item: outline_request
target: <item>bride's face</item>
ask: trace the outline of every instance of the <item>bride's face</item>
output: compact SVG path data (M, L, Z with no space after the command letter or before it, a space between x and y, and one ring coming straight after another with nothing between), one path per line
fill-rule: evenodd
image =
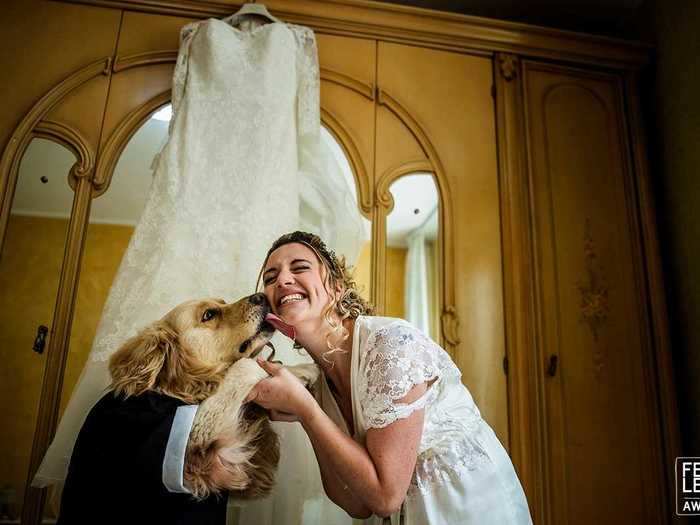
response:
M326 272L325 267L321 264L313 251L305 245L297 243L290 243L280 247L270 255L263 271L264 292L271 306L273 312L289 324L293 325L299 329L306 325L310 327L316 326L321 321L323 313L330 300L330 296L323 283Z

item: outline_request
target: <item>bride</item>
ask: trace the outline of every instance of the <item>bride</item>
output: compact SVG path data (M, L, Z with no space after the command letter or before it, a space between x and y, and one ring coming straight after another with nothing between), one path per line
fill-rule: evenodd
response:
M420 331L403 320L371 316L371 307L360 297L344 263L317 236L302 231L284 235L272 244L261 270L264 291L277 317L273 323L294 325L297 343L304 347L323 371L315 398L290 373L277 364L259 360L259 364L271 375L251 392L249 399L270 410L273 419L300 422L313 446L327 496L353 517L376 523L389 516L393 524L440 524L519 525L532 523L525 496L508 455L490 427L485 423L466 388L461 384L459 371L446 352Z

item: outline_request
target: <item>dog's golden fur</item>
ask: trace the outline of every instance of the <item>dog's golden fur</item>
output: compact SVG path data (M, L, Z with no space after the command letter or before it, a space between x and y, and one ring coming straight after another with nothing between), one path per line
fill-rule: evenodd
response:
M225 491L234 491L238 497L253 498L265 496L272 488L279 457L278 439L271 427L266 413L259 407L245 403L245 398L255 384L268 376L252 359L269 340L274 330L264 319L269 307L261 293L228 305L221 299L194 300L183 303L128 341L112 356L109 366L114 393L129 397L153 391L182 400L188 404L200 403L191 431L185 459L184 480L186 486L197 499ZM319 372L314 365L289 368L308 384L314 381Z

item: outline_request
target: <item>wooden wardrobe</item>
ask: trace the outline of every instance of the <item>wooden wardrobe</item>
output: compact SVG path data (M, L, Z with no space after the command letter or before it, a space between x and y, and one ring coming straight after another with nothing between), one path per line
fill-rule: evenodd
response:
M371 298L381 312L386 303L386 218L393 206L390 184L407 173L427 172L433 175L439 194L439 290L441 343L451 353L484 416L509 451L525 489L535 524L556 525L642 523L652 525L674 521L674 466L679 440L664 294L640 108L638 72L646 65L650 50L641 44L363 0L269 0L266 5L277 18L314 28L320 52L322 122L342 146L354 172L360 211L372 221ZM223 0L18 0L3 4L1 65L5 78L0 116L0 261L8 256L12 205L21 159L33 137L47 138L66 147L77 160L65 179L74 195L54 287L48 292L52 305L46 351L40 355L31 353L32 332L26 335L27 347L4 347L5 375L27 375L25 422L32 427L33 443L2 441L2 455L16 458L22 474L0 481L22 485L32 478L54 433L68 389L64 381L79 288L90 273L82 267L92 200L109 191L115 166L128 140L153 112L168 103L180 28L189 21L232 14L240 4ZM22 524L40 523L46 491L16 486L23 498ZM5 312L1 321L9 324L18 312Z

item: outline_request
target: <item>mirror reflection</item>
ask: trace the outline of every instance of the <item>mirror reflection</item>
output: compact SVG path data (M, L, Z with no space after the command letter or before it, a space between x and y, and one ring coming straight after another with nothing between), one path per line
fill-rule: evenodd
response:
M439 297L438 192L432 175L428 173L418 173L401 177L392 183L390 191L394 200L394 207L387 217L386 284L386 316L404 318L427 334L435 341L439 341Z
M172 113L168 105L154 114L139 128L126 145L117 163L109 188L92 202L84 252L82 256L79 284L61 397L59 418L72 420L80 410L71 408L69 402L73 394L83 388L78 397L84 396L85 386L81 384L81 374L87 365L98 371L90 381L108 381L105 363L97 363L91 352L105 304L122 259L145 207L159 153L167 139L169 122ZM330 132L322 127L318 169L316 174L300 173L299 228L319 235L354 268L354 274L363 296L370 297L371 224L359 211L356 185L351 166L341 146ZM19 189L16 201L19 210L27 200L40 209L35 212L42 217L60 216L64 224L61 236L56 234L51 251L56 260L54 264L57 283L65 240L65 227L70 214L72 194L64 177L65 199L54 189L44 199L29 195L25 199ZM2 480L0 487L7 485L8 500L21 503L34 429L34 415L27 427L6 435L8 439L26 444L25 460L15 468L17 481ZM42 368L32 375L31 385L15 385L3 380L3 388L12 388L5 394L17 396L17 392L31 392L34 413L41 387ZM57 517L60 507L60 485L51 485L44 510L44 520L49 522ZM61 163L43 150L38 157L66 174L74 161L73 157ZM23 259L42 257L27 254L8 244L15 266ZM53 307L57 291L55 286L50 289L46 286L47 303ZM30 279L20 280L8 275L7 279L23 283L24 298L36 297L26 292ZM27 417L15 414L10 417L17 425L29 421ZM21 311L9 296L6 305L14 304L14 308L3 308L3 312ZM290 361L304 362L309 357L294 353ZM30 346L25 353L31 358L31 335L22 334ZM50 478L52 461L41 472ZM3 346L3 351L20 345L13 341ZM48 313L41 316L42 322L48 323L51 317ZM39 169L35 169L29 179L40 177ZM28 225L18 226L18 231L28 231ZM32 246L31 235L26 237L25 244ZM24 314L35 305L23 305ZM32 331L39 321L32 320ZM20 510L17 506L13 515L19 515ZM16 368L29 369L23 363ZM14 321L2 326L13 326Z
M69 186L67 176L76 159L69 150L49 140L35 138L30 143L22 159L0 264L0 395L5 402L3 410L3 431L0 435L1 464L0 473L0 520L19 520L37 416L43 376L70 215L74 193Z

